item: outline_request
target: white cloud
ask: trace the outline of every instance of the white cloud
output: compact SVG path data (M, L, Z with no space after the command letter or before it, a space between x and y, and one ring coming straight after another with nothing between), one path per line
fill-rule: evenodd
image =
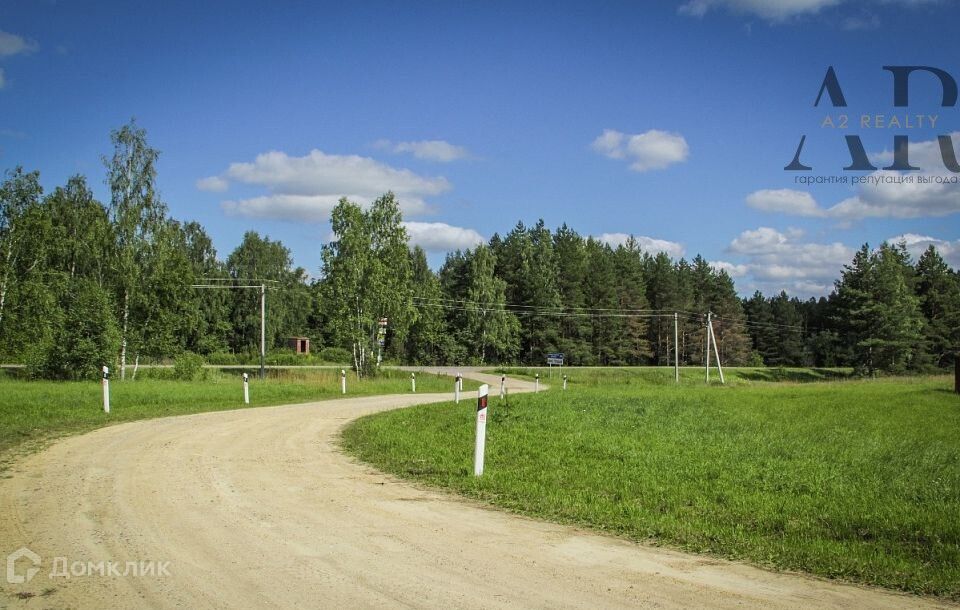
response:
M643 236L632 236L626 233L604 233L595 238L599 241L607 244L615 248L618 246L626 244L631 237L636 241L641 250L655 255L656 253L663 252L675 259L681 258L685 254L685 249L683 245L677 242Z
M282 152L274 151L258 155L253 163L232 163L227 171L227 176L240 182L264 186L276 192L295 194L339 194L353 193L377 196L391 189L399 197L406 195L426 196L440 194L452 188L446 178L425 178L405 169L397 169L369 158L355 155L328 155L319 150L314 150L302 157L292 157Z
M322 222L328 219L331 212L339 200L339 196L331 195L321 196L276 194L251 198L237 201L233 200L222 201L221 207L227 215L269 219L278 219L305 222Z
M771 21L781 21L798 15L815 13L823 8L839 4L843 0L690 0L679 7L679 13L697 17L701 17L716 8L723 8L738 13L750 14Z
M229 182L225 179L219 176L210 176L196 181L196 188L199 190L209 192L225 192L229 187Z
M0 68L0 89L4 88L5 84L6 84L5 78L5 74L3 68Z
M683 135L654 129L640 134L629 135L615 130L606 129L590 144L594 151L613 159L626 159L631 161L630 169L639 172L663 169L673 164L685 161L689 155L689 147Z
M727 252L745 257L745 261L741 263L719 261L712 263L715 267L726 269L731 276L746 278L739 286L748 293L758 289L769 294L786 290L790 295L805 296L819 296L829 292L835 279L839 276L843 266L851 261L855 251L840 242L826 244L803 242L801 231L789 229L783 232L767 227L761 227L755 230L744 231L731 242Z
M403 222L412 245L420 245L424 250L442 252L469 249L486 241L476 230L453 226L439 222Z
M852 220L873 217L911 218L944 216L960 212L960 181L957 174L950 172L943 164L939 143L936 139L919 142L911 142L909 146L910 164L923 169L912 172L900 172L889 170L878 170L869 175L870 182L862 185L855 196L842 201L828 210L830 216ZM889 151L870 156L877 163L893 161L893 154ZM956 151L960 131L950 134ZM912 182L900 182L901 178L912 180ZM921 183L920 178L930 181Z
M921 171L903 172L879 169L869 174L850 174L866 180L853 195L828 208L823 208L807 193L787 189L755 191L745 199L751 207L766 211L808 216L833 218L848 222L868 218L913 218L946 216L960 212L960 174L955 174L944 166L938 139L909 143L909 160L913 166L921 168ZM875 166L893 162L893 154L890 150L868 155ZM960 131L951 134L955 151L960 143Z
M866 12L862 12L860 15L847 17L843 20L841 25L842 29L849 31L868 30L873 30L879 28L881 24L880 19L876 14Z
M398 169L366 157L354 155L333 155L314 150L302 157L292 157L282 152L274 151L258 155L252 163L232 163L223 175L202 181L206 187L226 188L231 181L267 188L268 194L248 199L223 202L222 207L228 214L299 221L326 221L331 209L342 196L365 206L388 191L394 192L404 213L408 215L420 214L429 209L424 198L440 194L452 188L444 177L423 177L405 169Z
M777 251L786 243L788 239L786 235L774 229L766 227L761 227L755 230L748 230L744 231L730 243L729 250L734 253L745 254L763 254Z
M30 53L35 51L39 48L37 42L25 39L21 36L0 30L0 57L13 56L13 55Z
M960 269L960 240L949 241L927 236L910 233L905 233L885 240L891 244L905 243L907 250L916 261L930 245L934 246L945 262L955 269Z
M696 17L702 17L714 9L724 9L730 12L758 17L773 23L780 23L799 16L815 14L824 9L847 3L847 0L689 0L678 8L679 13ZM885 0L885 3L912 6L929 3L936 0ZM864 24L873 26L873 19L868 19L855 22L862 28Z
M732 278L744 277L749 271L748 266L743 264L736 264L725 261L711 261L710 264L716 271L724 271Z
M803 216L822 216L826 214L818 205L814 198L807 192L788 189L768 190L755 191L746 197L746 202L750 207L767 212L778 212Z
M409 153L420 159L441 162L450 162L469 157L469 152L465 147L454 145L442 140L407 141L394 143L388 140L381 140L375 143L376 147L396 153Z
M597 152L613 159L620 159L624 157L624 152L622 147L622 143L625 137L623 133L614 130L606 129L592 142L592 148Z

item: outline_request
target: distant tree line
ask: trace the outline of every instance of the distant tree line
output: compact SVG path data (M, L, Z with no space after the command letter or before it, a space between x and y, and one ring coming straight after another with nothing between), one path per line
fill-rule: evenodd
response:
M732 278L697 255L692 261L644 252L633 238L615 247L562 226L552 232L540 221L529 227L519 222L510 232L468 250L451 253L436 273L430 268L423 249L410 246L395 197L389 192L365 208L343 198L332 213L333 240L322 246L322 267L316 279L294 266L288 248L251 230L225 259L219 257L202 225L173 220L156 190L157 151L149 146L144 130L132 122L111 133L114 154L104 158L111 201L99 203L82 175L44 195L38 173L16 168L7 172L0 187L0 359L26 364L33 375L51 378L90 378L103 363L118 368L124 377L142 361L170 358L187 351L203 355L256 353L260 345L258 290L198 289L196 284L241 285L268 283L267 348L282 348L289 336L309 336L316 346L343 348L361 374L374 370L378 359L415 364L543 364L548 353L562 352L570 365L643 365L701 365L705 356L706 314L710 315L722 362L732 365L853 366L864 372L922 370L951 365L960 341L960 278L932 247L914 264L903 245L864 246L845 269L831 296L803 301L785 294L739 299ZM385 338L379 334L382 318L387 322Z

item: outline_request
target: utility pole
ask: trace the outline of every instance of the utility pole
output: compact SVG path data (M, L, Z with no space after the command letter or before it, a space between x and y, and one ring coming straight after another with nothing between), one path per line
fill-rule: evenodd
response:
M955 392L960 395L960 351L955 356Z
M265 377L265 293L265 285L261 283L260 288L260 311L261 315L260 322L260 371L259 376L262 381Z
M675 370L675 383L679 384L679 365L678 322L678 315L675 311L674 316L674 352Z
M708 322L708 328L711 340L712 340L713 348L716 359L718 371L720 378L721 384L725 384L717 343L714 331L713 332L712 321Z
M710 335L709 331L712 313L708 311L707 316L707 320L705 330L706 347L705 354L705 379L707 384L709 384L710 354Z
M269 282L275 283L275 280L267 280L243 278L201 278L206 284L194 284L190 287L205 289L259 289L260 293L260 345L259 362L260 365L259 376L260 380L265 378L265 340L266 334L265 330L266 304L266 283ZM225 283L221 285L215 282L239 282L261 282L258 284L252 284L234 285Z

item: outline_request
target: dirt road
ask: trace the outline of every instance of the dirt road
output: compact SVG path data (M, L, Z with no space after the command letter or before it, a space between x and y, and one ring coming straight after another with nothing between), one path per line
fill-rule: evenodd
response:
M936 606L928 600L786 574L776 574L748 566L649 547L522 518L458 500L444 493L422 490L382 474L343 455L336 447L337 432L349 421L366 413L449 399L451 395L423 394L344 399L303 405L210 413L122 424L61 441L20 461L0 484L0 557L22 546L41 556L40 569L28 583L12 584L0 576L0 605L31 607L389 607L496 608L756 606L775 607L871 607ZM14 576L23 576L32 563L26 556L15 564ZM50 577L65 567L74 577ZM510 382L515 392L524 384Z

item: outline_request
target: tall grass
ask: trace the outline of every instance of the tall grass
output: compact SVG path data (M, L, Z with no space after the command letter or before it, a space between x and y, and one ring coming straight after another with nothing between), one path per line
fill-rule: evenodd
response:
M949 380L943 377L778 385L741 380L728 388L638 382L635 374L587 369L571 374L571 389L511 396L508 404L492 400L488 425L486 472L482 478L472 477L473 408L448 404L427 405L363 418L344 430L343 443L349 451L385 470L429 484L447 488L521 513L585 526L639 540L831 577L960 599L960 399L949 390ZM629 379L628 383L613 384L611 378Z

